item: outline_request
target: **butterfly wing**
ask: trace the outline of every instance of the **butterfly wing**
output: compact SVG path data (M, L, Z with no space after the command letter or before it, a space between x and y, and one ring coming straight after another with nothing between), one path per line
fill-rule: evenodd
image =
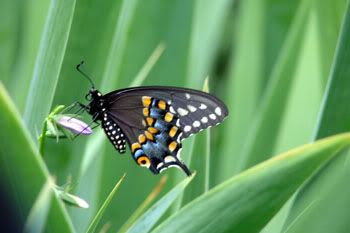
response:
M173 166L179 167L189 175L190 171L181 161L179 156L181 149L181 140L199 131L219 123L228 115L228 111L226 107L220 100L213 96L206 93L190 89L171 87L138 87L119 90L110 93L104 96L109 106L106 119L110 119L120 127L122 132L126 135L126 139L129 145L134 158L139 165L147 167L154 173L158 173L167 168Z

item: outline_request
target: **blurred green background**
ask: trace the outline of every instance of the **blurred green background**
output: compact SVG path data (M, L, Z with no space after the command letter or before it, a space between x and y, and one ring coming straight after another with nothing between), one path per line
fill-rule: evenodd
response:
M211 93L225 101L231 113L222 124L185 141L182 156L192 171L197 171L197 175L158 223L178 212L182 207L215 186L247 169L280 153L321 138L350 130L349 96L349 33L347 1L343 0L260 0L217 0L180 0L172 1L150 0L103 0L0 0L0 80L11 99L4 97L4 103L14 103L20 123L18 127L22 129L32 154L37 154L37 138L40 134L43 121L53 107L59 104L69 105L75 101L83 101L89 85L74 68L81 60L85 61L84 70L91 75L98 89L104 93L132 85L167 85L203 89L205 77L209 77L209 88ZM85 232L91 220L118 180L126 173L126 177L109 205L95 232L116 232L143 201L166 173L168 179L156 201L186 176L176 169L169 169L160 176L155 176L135 164L128 152L124 155L119 155L102 134L102 129L96 129L90 137L80 136L75 141L63 140L46 140L44 163L40 157L34 159L13 145L2 145L3 166L8 168L3 182L11 184L17 169L27 169L31 162L40 164L46 175L51 174L59 186L71 179L74 188L71 192L86 200L90 205L89 210L58 204L59 209L67 208L67 229ZM279 208L274 209L256 229L228 227L216 232L232 232L236 228L243 232L350 232L350 226L340 216L326 219L333 224L317 228L317 224L327 222L316 210L310 213L300 225L288 223L295 221L293 211L300 204L292 199L278 212ZM329 193L332 189L343 194L346 201L334 207L334 213L344 216L349 213L340 207L350 203L345 197L350 191L342 185L340 176L344 179L347 156L345 152L338 165L327 164L327 168L334 172L339 169L343 172L327 178L322 178L326 173L318 173L317 178L327 180L333 184L336 180L343 189L325 188L324 201L320 208L325 211L331 201L340 200L336 193ZM25 206L22 218L18 224L23 225L30 208L44 183L33 171L27 176L26 185L19 192L14 184L14 191L8 191L11 196L15 194L20 197L29 191L31 197L23 201ZM65 232L65 228L58 220L42 231ZM0 139L9 138L10 144L19 137L14 131L12 139L3 129ZM9 152L18 153L18 160L5 163ZM307 190L296 199L310 195L314 201L313 192ZM143 67L154 62L149 74ZM85 122L91 121L90 116L84 115Z

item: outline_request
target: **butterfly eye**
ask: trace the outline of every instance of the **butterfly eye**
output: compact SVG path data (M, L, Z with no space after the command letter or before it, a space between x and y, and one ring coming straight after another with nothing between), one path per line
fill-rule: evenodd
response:
M92 99L91 94L89 93L85 95L85 99L89 101Z
M137 161L137 162L140 166L149 168L150 166L150 162L149 158L145 156L142 156L138 158Z

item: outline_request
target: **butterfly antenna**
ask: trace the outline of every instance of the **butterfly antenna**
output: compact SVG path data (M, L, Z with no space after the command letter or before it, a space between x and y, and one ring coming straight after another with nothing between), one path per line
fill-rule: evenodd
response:
M84 72L80 69L80 66L84 64L84 61L81 61L76 67L77 71L81 73L85 78L87 78L91 85L91 86L93 90L95 86L91 78Z

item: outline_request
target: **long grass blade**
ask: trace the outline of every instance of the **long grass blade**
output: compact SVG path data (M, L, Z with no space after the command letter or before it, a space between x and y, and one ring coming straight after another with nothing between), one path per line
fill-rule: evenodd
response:
M33 205L27 218L26 223L24 228L24 232L29 233L39 233L44 232L44 228L47 220L48 214L51 204L51 198L53 194L52 188L53 189L54 188L53 184L53 180L49 178L46 183L45 183L36 200Z
M166 194L147 211L140 217L138 219L128 230L127 232L129 233L148 232L152 229L165 212L175 200L183 191L190 182L191 182L195 175L195 173L194 172L191 176L186 178Z
M341 157L334 159L301 189L296 198L286 222L284 226L284 232L298 232L302 231L309 232L325 232L329 231L340 232L346 232L348 228L346 214L348 210L349 201L348 197L350 193L349 185L347 185L350 173L349 153L343 153ZM315 129L314 140L341 132L347 132L350 130L348 122L350 115L350 111L348 107L348 100L350 97L348 90L350 83L349 77L350 69L348 65L350 48L349 44L350 38L349 34L350 28L350 3L348 1L342 24L341 34L338 39L336 54L333 61L333 65L328 82L321 109L318 122ZM321 214L327 209L327 215ZM328 224L319 224L321 222Z
M75 0L51 0L51 3L44 31L42 36L40 49L36 61L33 76L30 85L29 94L28 96L24 113L24 119L33 137L36 138L36 132L40 130L43 121L50 110L58 80L60 71L64 56L68 39L73 17L75 6Z
M96 231L95 230L104 213L106 209L109 205L115 194L125 177L125 173L124 175L116 184L110 193L107 197L102 205L91 222L86 232L88 233L92 233Z
M0 148L0 169L2 172L1 179L2 189L12 198L13 209L17 214L16 224L22 228L33 204L38 194L49 177L49 173L43 161L35 148L34 142L31 139L30 135L20 117L12 102L2 84L0 82L0 108L3 112L0 116L0 140L2 144ZM71 221L60 200L53 196L45 230L47 232L65 232L69 233L74 231Z
M166 232L168 233L177 232L259 232L264 226L303 183L308 179L321 167L341 152L348 148L350 144L350 134L341 134L300 147L279 155L248 170L224 182L193 201L176 213L160 224L153 232Z

